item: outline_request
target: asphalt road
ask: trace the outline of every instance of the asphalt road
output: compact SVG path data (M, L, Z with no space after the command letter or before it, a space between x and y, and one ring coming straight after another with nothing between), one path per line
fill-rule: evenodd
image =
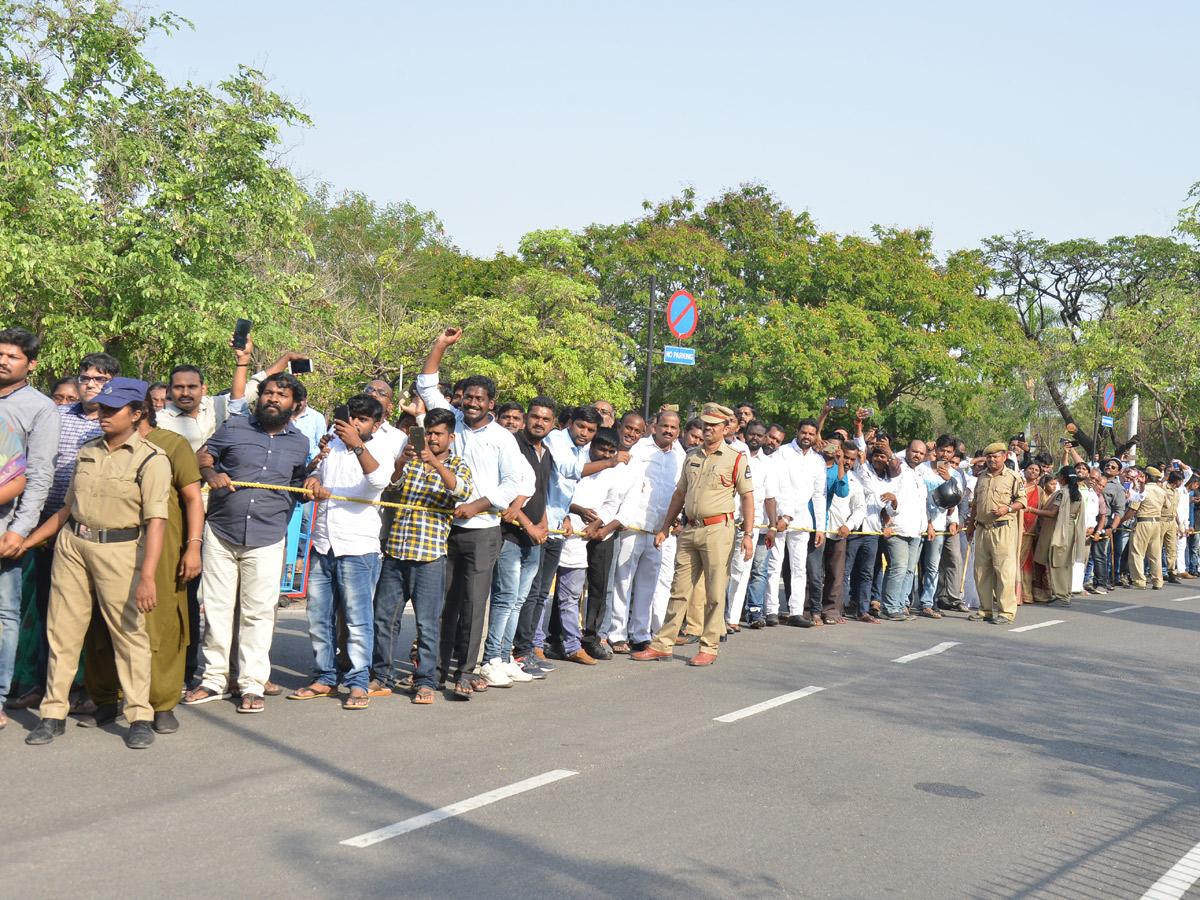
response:
M369 711L348 713L333 701L290 702L269 698L265 715L237 715L231 702L179 709L182 729L143 752L125 749L120 724L98 731L73 728L47 748L21 744L37 717L18 711L0 738L5 803L0 822L0 896L7 898L531 898L898 898L996 900L1011 898L1200 898L1185 863L1158 893L1146 893L1179 862L1200 861L1200 712L1200 584L1079 599L1070 608L1021 607L1015 627L1062 620L1024 632L949 616L945 620L747 632L731 637L712 668L618 658L587 668L564 663L545 681L417 708L403 695L373 699ZM303 611L282 611L275 640L275 680L292 689L305 683L310 654ZM423 815L406 832L362 846L341 843ZM715 719L811 687L817 690L729 722ZM476 798L470 808L440 822L425 814ZM519 793L481 796L532 779ZM895 661L949 643L936 654Z

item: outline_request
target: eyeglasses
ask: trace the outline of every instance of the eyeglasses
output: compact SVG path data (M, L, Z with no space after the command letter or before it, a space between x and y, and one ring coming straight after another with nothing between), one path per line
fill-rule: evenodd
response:
M111 376L103 375L96 376L86 375L80 375L77 380L81 383L98 383L103 384L108 382L111 380Z
M386 398L390 398L393 392L388 388L378 388L369 386L365 386L362 390L364 394L380 396Z

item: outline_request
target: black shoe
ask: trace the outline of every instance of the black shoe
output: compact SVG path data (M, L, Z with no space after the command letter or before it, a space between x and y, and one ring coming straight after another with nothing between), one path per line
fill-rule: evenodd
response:
M1178 576L1174 574L1170 574L1166 580L1168 583L1175 584L1182 584L1182 580Z
M55 738L65 733L65 718L57 719L43 718L35 728L26 738L25 743L31 745L41 745L50 743Z
M613 654L607 644L597 642L582 645L587 654L594 659L601 660L612 660Z
M790 615L786 623L790 626L806 628L811 628L814 624L813 620L803 615Z
M776 614L770 614L765 617L765 625L769 627L774 627L779 625L779 616Z
M893 613L884 609L879 617L886 621L910 621L915 620L915 616L907 612Z
M979 612L975 612L968 616L968 621L982 621L991 622L993 621L993 617L989 615L985 615Z
M179 731L179 723L173 711L169 710L155 713L152 726L154 731L159 734L171 734Z
M152 745L156 739L150 721L138 721L132 723L125 739L126 747L133 749L145 749Z
M630 641L630 649L631 653L644 651L651 646L651 641Z
M762 629L766 624L762 617L755 617L749 621L747 627L755 630Z
M99 704L94 713L81 716L77 721L77 726L86 728L101 727L111 723L117 719L120 713L119 703L114 703Z

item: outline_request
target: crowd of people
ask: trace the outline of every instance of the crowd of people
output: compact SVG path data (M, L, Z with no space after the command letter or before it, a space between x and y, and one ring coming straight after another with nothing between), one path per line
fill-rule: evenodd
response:
M115 357L92 353L45 395L32 386L41 343L29 330L0 330L0 703L41 713L26 743L45 744L64 734L68 713L92 728L126 717L128 746L141 749L181 727L174 708L234 698L238 713L260 713L283 689L271 681L270 655L289 524L301 505L310 536L306 609L313 654L313 679L286 699L338 698L345 710L365 710L373 698L403 691L418 705L477 694L549 677L559 662L593 666L624 654L636 661L673 660L678 646L697 644L689 666L712 666L729 636L749 629L905 622L959 612L975 622L1012 623L1022 602L1068 605L1082 591L1101 594L1118 584L1145 589L1197 575L1200 553L1193 521L1200 481L1180 460L1143 468L1130 459L1084 460L1068 440L1052 453L1017 436L973 453L952 435L898 444L860 408L850 428L825 429L833 404L789 431L758 418L752 403L708 404L692 419L668 404L648 417L604 402L564 408L547 396L498 404L493 380L475 374L452 384L441 380L442 356L462 335L452 327L436 338L406 405L387 382L374 379L326 416L308 406L305 385L288 370L295 352L250 375L253 341L234 334L232 387L213 395L198 367L179 364L164 383L123 377ZM17 658L29 661L24 693L10 698ZM402 615L411 603L416 634L403 634Z

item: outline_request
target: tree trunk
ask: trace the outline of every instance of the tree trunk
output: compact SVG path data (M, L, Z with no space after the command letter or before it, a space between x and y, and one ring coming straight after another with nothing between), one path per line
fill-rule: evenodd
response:
M1085 456L1089 460L1094 453L1094 446L1090 435L1084 433L1083 429L1079 428L1066 402L1053 379L1048 374L1042 378L1051 398L1067 426L1075 426L1073 433L1074 439L1079 446L1086 451Z

